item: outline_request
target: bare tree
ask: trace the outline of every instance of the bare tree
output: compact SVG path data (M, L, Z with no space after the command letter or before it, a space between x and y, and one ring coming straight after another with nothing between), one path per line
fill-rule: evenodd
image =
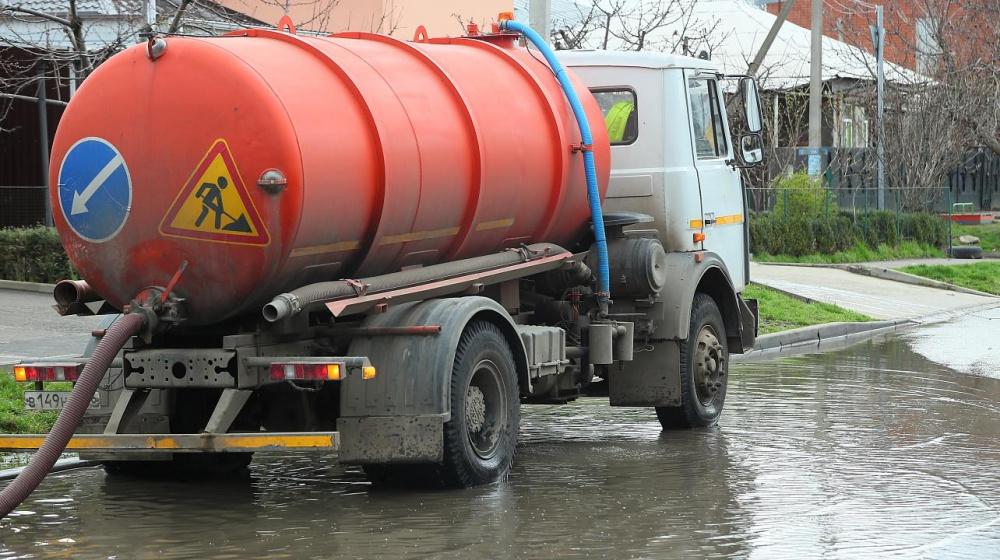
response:
M576 3L576 13L554 21L553 40L557 48L564 49L593 48L632 51L649 51L709 56L720 39L716 34L719 19L699 17L695 10L696 0L592 0L588 3Z
M0 33L0 127L0 133L4 132L3 123L14 102L21 97L34 97L43 80L54 80L61 85L84 78L96 65L134 40L127 31L142 21L141 13L135 11L135 6L117 2L107 4L115 12L98 22L88 21L79 13L78 0L67 0L66 4L55 10L43 11L35 8L36 4L23 3L18 0L8 0L0 6L0 17L4 24ZM88 32L93 32L99 39L88 45Z
M901 47L897 52L897 61L911 65L920 72L896 71L885 87L885 168L889 186L905 210L929 210L940 200L952 171L961 164L967 151L977 146L985 146L1000 155L1000 29L996 24L1000 15L1000 0L918 0L904 3L886 3L887 37ZM851 26L840 24L839 35L853 46L844 49L867 69L870 78L854 97L859 105L867 107L869 114L874 114L876 70L865 25L858 25L858 20L874 25L874 12L868 4L841 0L837 5L845 9L844 18L853 22ZM872 157L871 167L878 162Z
M211 0L158 0L154 26L150 27L144 14L145 2L141 0L109 0L98 3L102 11L97 14L82 11L79 0L54 0L48 4L21 0L0 0L0 135L5 131L4 123L15 102L35 100L41 83L49 84L47 89L57 92L59 98L47 102L64 105L71 91L101 63L115 53L158 32L163 34L216 35L234 29L272 25L276 22L263 22L245 14L254 12L254 7L267 6L285 11L293 6L300 19L297 23L303 31L327 29L339 0L254 0L252 4L247 0L247 12L235 11ZM371 17L370 21L347 23L351 28L384 33L392 32L399 23L399 11L391 0L379 17Z

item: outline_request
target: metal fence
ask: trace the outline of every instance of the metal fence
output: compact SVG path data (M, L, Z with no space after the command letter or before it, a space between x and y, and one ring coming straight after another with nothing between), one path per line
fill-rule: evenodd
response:
M42 186L0 186L0 227L27 227L46 223L46 201L47 189Z
M848 149L825 149L820 149L821 177L830 194L826 205L834 211L843 210L862 212L878 208L878 192L875 179L874 150L868 148ZM925 210L946 213L951 210L953 203L972 203L974 211L1000 210L1000 157L989 150L969 150L959 166L949 174L946 182L938 187L930 187L924 197L932 202ZM767 168L756 173L747 183L753 186L748 189L748 200L751 211L767 211L774 208L778 197L788 195L770 185L774 179L791 171L804 171L808 169L809 150L798 148L778 148L773 151ZM41 186L0 186L0 227L22 227L46 223L46 189ZM904 197L914 193L892 186L891 178L885 196L886 210L899 211L903 206Z
M878 208L878 191L876 178L875 151L870 148L834 149L777 148L773 150L765 176L758 176L749 183L762 186L751 187L750 206L754 211L765 211L773 209L781 192L772 186L774 179L793 171L808 171L810 166L809 156L818 152L819 162L812 162L831 195L830 203L841 210L866 211ZM954 203L971 203L975 211L1000 210L1000 156L987 149L974 149L965 153L960 164L939 184L918 189L894 186L891 170L887 170L887 186L885 190L885 209L893 212L905 208L944 213L949 211Z

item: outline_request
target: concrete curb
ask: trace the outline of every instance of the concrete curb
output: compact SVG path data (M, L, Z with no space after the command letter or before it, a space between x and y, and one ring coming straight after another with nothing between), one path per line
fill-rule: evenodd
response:
M4 289L42 293L52 294L54 288L54 284L50 284L8 280L0 279L0 289Z
M809 268L827 268L841 266L840 264L832 263L804 263L782 262L765 262L753 261L753 264L764 266L787 266Z
M881 335L888 334L919 324L911 320L899 319L898 320L878 321L855 323L829 323L811 326L775 333L758 338L753 350L743 355L731 355L731 361L736 363L761 359L782 357L790 355L830 350L845 346Z
M49 472L52 473L74 469L85 468L100 465L99 461L85 461L78 458L72 458L70 459L62 459L57 461ZM14 478L26 467L15 468L0 470L0 481L5 480L9 480Z
M854 323L829 323L811 326L765 335L757 339L754 349L743 355L730 355L731 362L740 362L781 357L815 352L835 350L868 339L918 326L942 322L960 316L988 309L1000 307L1000 299L994 302L967 306L914 318Z
M808 344L812 344L835 338L840 338L872 331L889 329L894 330L901 325L907 325L915 322L905 319L859 322L837 322L803 327L762 336L757 339L754 350L763 350Z
M940 281L927 278L893 269L863 265L838 265L834 268L840 268L852 273L882 279L926 287L948 290L963 293L993 298L997 297L996 295Z

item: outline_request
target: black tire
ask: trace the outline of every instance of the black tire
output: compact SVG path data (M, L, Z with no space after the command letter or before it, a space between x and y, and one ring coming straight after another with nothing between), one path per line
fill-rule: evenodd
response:
M715 301L708 294L697 293L692 304L689 337L680 344L681 407L656 407L656 414L664 430L712 426L717 422L723 408L728 382L729 357L725 327L721 313Z
M519 396L516 368L510 348L498 327L486 321L473 321L465 328L457 348L451 379L450 393L451 418L444 426L444 445L443 460L440 464L422 465L366 465L363 470L375 487L394 487L415 488L438 487L464 488L491 483L503 479L508 475L513 461L519 425Z
M950 258L961 259L981 259L983 255L983 249L979 246L955 246L950 249L949 254Z

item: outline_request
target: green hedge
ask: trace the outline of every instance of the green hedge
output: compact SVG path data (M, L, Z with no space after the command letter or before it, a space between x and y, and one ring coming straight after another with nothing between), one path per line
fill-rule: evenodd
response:
M751 216L750 223L751 251L756 254L787 255L797 257L813 253L830 254L849 250L859 244L875 249L881 245L896 246L903 241L910 241L939 248L948 246L948 226L944 220L931 214L897 214L885 211L874 211L855 215L841 212L815 217L803 217L799 215L786 215L776 212L757 213Z
M40 226L31 228L22 228L0 229L0 279L48 283L53 283L63 279L78 277L69 260L54 228Z

